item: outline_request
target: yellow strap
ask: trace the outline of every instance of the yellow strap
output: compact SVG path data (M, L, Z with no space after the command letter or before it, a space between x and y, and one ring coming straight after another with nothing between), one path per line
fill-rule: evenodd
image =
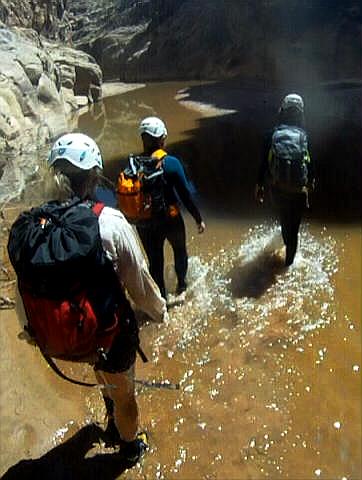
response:
M167 154L167 152L162 149L159 149L154 152L153 152L152 156L153 158L157 158L159 160L163 159Z

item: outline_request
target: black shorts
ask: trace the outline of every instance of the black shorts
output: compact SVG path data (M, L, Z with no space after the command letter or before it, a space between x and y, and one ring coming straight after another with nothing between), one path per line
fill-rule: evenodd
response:
M139 330L133 311L121 324L120 332L116 337L110 349L105 358L100 358L94 366L94 370L101 370L108 373L118 373L126 371L135 363L137 351L139 347Z

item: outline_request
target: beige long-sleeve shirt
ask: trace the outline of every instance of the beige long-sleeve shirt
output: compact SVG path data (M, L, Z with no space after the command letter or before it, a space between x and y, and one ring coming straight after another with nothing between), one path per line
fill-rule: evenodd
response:
M150 275L147 264L134 231L121 212L109 207L104 207L99 217L99 223L100 233L104 249L108 257L112 260L115 270L122 285L126 290L136 309L146 313L154 322L162 322L167 316L166 302L160 294L158 287Z

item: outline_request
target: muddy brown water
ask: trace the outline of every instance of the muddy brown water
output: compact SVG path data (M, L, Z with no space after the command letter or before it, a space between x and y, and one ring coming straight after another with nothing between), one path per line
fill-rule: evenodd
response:
M257 209L249 198L253 189L257 159L246 165L245 157L258 152L259 131L243 128L245 120L231 112L233 104L232 92L217 92L207 100L207 89L199 102L213 104L213 108L200 113L193 104L182 105L173 98L186 84L154 84L104 101L104 105L79 120L79 129L96 137L104 153L107 173L114 179L128 152L140 151L136 125L143 116L157 114L165 119L169 128L168 149L182 157L197 191L197 196L208 228L203 235L197 235L194 223L185 212L190 260L188 278L189 288L184 302L170 309L170 326L145 326L142 331L142 344L151 361L146 366L137 360L137 378L181 383L178 391L137 387L141 427L149 431L151 449L140 465L124 472L115 463L113 451L92 434L90 425L97 421L103 427L104 410L99 391L73 386L57 378L40 357L36 349L17 338L21 331L13 310L1 310L0 440L1 474L13 466L13 478L119 478L136 479L256 479L268 478L313 479L361 479L361 343L360 330L361 308L361 225L350 208L343 216L343 198L334 206L333 215L317 195L314 209L305 216L300 235L300 245L294 265L286 271L283 267L280 232L268 208ZM85 366L62 364L66 372L90 381L93 373ZM175 285L170 251L167 246L165 275L171 295ZM239 113L241 98L251 114L248 92L239 93L234 103ZM346 208L358 200L358 184L352 189L355 196L344 200ZM273 97L260 99L268 113L268 101ZM322 183L326 191L332 190L333 184ZM232 154L225 163L225 152ZM80 429L83 437L74 436Z

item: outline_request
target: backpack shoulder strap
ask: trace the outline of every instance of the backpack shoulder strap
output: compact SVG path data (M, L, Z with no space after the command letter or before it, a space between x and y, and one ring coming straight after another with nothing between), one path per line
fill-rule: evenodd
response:
M101 202L97 202L93 205L92 210L98 218L99 217L103 210L105 206L105 204Z
M167 156L167 152L162 149L158 149L152 154L152 158L154 158L158 159L157 168L161 168L161 167L163 163L164 158Z
M157 160L162 160L166 155L167 157L167 153L166 151L162 149L159 149L152 153L152 157L155 158L159 159Z

